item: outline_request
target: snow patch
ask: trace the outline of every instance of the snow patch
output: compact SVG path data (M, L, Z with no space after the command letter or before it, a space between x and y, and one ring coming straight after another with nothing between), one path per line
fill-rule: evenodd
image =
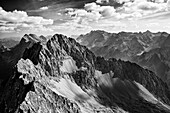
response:
M139 83L135 82L135 83L138 87L140 89L139 94L139 95L145 99L147 101L157 105L157 106L164 107L162 108L166 109L170 110L170 106L167 105L155 98L146 88Z
M80 88L77 84L72 82L71 80L67 79L61 78L59 82L53 81L55 80L50 80L50 83L49 88L54 92L57 94L74 101L78 104L81 109L82 112L85 113L89 113L93 112L94 109L92 108L103 108L105 107L101 105L91 96L90 96Z
M101 71L95 70L95 78L97 78L97 79L103 75Z
M108 73L104 74L103 75L101 71L95 70L95 78L97 79L98 83L98 85L101 85L109 87L113 87L113 84L112 81L113 83L112 79L114 75L115 74L111 71ZM114 80L115 81L117 78L114 79Z
M79 69L83 71L87 70L87 67L82 67Z
M68 98L72 100L75 100L75 97L77 97L77 95L82 95L82 97L87 98L88 98L88 96L79 86L72 82L70 81L72 80L61 78L59 82L53 81L55 80L50 80L51 85L52 85L51 89L55 92L60 95Z
M154 104L157 104L158 100L144 87L139 83L135 82L135 83L138 87L140 90L139 91L139 95L145 99L145 100Z
M29 42L30 40L27 38L30 36L27 35L22 38L25 39L25 42Z
M65 58L62 62L62 67L61 65L60 69L62 72L72 73L76 71L77 69L78 71L78 69L75 62L72 58L68 57L69 58Z
M136 55L138 56L142 55L142 54L146 51L141 51L141 52Z

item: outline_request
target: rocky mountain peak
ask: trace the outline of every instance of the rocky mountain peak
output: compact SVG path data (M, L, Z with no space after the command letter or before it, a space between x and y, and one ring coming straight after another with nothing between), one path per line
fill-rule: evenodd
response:
M24 41L25 39L25 42L45 42L47 40L43 35L39 36L38 36L34 34L26 34L22 37L21 42L23 38Z

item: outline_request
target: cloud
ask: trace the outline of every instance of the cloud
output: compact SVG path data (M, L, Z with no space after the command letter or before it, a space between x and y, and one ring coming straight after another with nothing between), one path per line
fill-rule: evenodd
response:
M84 9L70 9L67 11L69 15L74 18L82 18L78 20L89 21L97 21L101 19L111 17L119 20L122 19L128 19L130 20L143 17L148 15L157 13L167 11L169 6L170 2L166 3L165 3L161 0L157 0L154 2L149 2L146 0L134 0L132 3L132 0L118 0L115 2L121 3L125 2L124 3L121 7L117 8L115 8L112 6L102 6L95 3L109 3L116 0L98 0L95 2L85 4Z
M85 10L89 12L95 12L101 14L102 17L112 16L115 12L115 8L111 6L102 6L98 5L95 3L88 3L90 4L86 4L84 7Z
M13 32L15 28L13 27L0 26L0 31L5 32Z
M93 2L94 3L91 3L85 4L84 9L70 9L70 8L66 10L67 14L68 14L72 17L77 20L78 18L81 21L97 21L102 18L113 16L116 12L114 11L116 11L114 7L110 6L103 6L97 5L97 4Z
M41 7L40 10L48 10L48 7L46 5L45 7Z
M120 3L120 4L132 1L133 0L97 0L96 3L104 4L115 3Z
M2 7L0 7L0 22L1 28L0 30L1 32L7 30L5 31L12 30L23 29L24 27L24 29L28 28L26 29L33 28L39 28L44 27L48 25L52 25L53 24L53 20L49 19L44 19L43 17L37 16L28 16L28 14L27 13L23 11L19 11L15 10L11 12L8 12L2 9Z
M168 11L168 7L170 11L170 0L167 3L162 0L154 0L154 2L152 2L148 0L96 0L96 2L89 3L85 4L83 8L72 8L66 9L66 14L70 16L72 20L68 20L65 25L75 26L73 27L75 28L79 28L83 29L83 27L86 28L89 26L93 29L104 29L108 31L113 30L113 31L118 30L127 30L125 29L133 30L137 28L138 30L141 29L143 30L147 28L154 28L155 25L158 29L158 25L154 23L150 24L148 24L148 22L141 21L141 19L151 15L162 13ZM115 3L120 3L119 7L113 7L116 5L112 5ZM140 22L146 23L143 25ZM126 26L130 26L132 28L130 28ZM80 27L75 27L77 26L82 26ZM131 25L128 24L133 24Z
M170 0L167 1L167 7L169 11L170 9Z
M104 4L105 3L109 3L109 0L97 0L96 3Z
M165 11L166 9L166 3L156 3L144 1L139 1L141 2L137 2L137 4L136 4L138 9L145 10L156 11L154 12Z
M134 18L138 18L152 14L159 13L159 12L163 12L167 11L167 3L159 3L149 2L145 0L136 0L133 2L128 2L123 5L123 7L119 8L122 10L118 13L121 13L123 17Z
M156 3L162 3L166 1L163 0L155 0Z

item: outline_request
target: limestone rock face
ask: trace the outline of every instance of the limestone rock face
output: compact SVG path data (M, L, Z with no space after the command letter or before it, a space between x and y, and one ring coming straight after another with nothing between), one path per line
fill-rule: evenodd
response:
M166 113L170 112L170 100L169 90L166 83L165 83L152 72L132 63L114 59L105 60L104 58L95 56L90 50L76 42L75 40L59 34L55 34L48 42L41 41L32 42L30 47L25 48L21 58L17 62L7 82L4 82L4 87L1 87L0 100L0 113L129 113L127 112L134 113ZM33 41L30 39L25 42L29 43Z

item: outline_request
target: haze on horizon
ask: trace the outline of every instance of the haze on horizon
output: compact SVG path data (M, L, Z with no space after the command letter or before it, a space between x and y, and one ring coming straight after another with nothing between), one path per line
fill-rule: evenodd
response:
M53 0L21 0L23 1L17 0L16 1L10 0L0 1L0 38L11 37L21 37L25 34L33 33L39 35L52 35L56 33L61 33L68 36L84 34L93 30L104 30L108 32L119 32L121 31L136 32L149 30L153 32L164 31L170 33L170 0L154 0L154 2L150 2L149 0L80 0L57 0L59 1Z

